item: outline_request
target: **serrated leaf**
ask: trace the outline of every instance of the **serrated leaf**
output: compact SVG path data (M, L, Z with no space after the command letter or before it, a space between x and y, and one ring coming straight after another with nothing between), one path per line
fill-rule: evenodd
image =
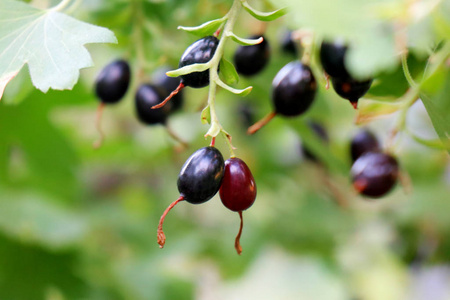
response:
M24 65L28 64L31 78L34 86L42 91L47 92L49 88L61 90L72 88L78 80L79 70L93 65L91 58L84 45L90 43L116 43L117 41L114 35L110 30L85 23L56 11L48 10L40 10L22 2L10 0L1 0L0 5L0 19L2 23L0 30L0 100L6 85L20 70Z
M177 77L182 75L189 74L195 72L201 72L206 70L210 67L210 63L208 62L209 63L198 64L194 64L188 65L178 69L171 71L167 72L166 75L172 77Z
M223 18L212 20L195 27L190 27L178 26L178 29L180 29L198 36L205 37L203 36L208 36L214 34L226 20L225 16Z
M403 102L394 102L394 103L378 101L366 99L361 99L358 104L358 114L356 118L355 123L359 125L368 123L374 120L385 117L397 111L402 108Z
M226 83L229 84L233 84L238 82L239 80L239 76L233 64L224 58L221 59L220 67L221 75Z
M287 12L287 8L278 9L278 10L270 12L262 12L258 10L255 9L248 4L245 0L242 4L245 10L250 14L257 19L261 21L272 21L286 14Z
M210 124L211 122L210 106L208 104L202 111L201 116L201 120L202 124Z
M215 82L221 87L237 95L244 96L248 95L251 91L253 88L254 87L250 86L244 89L236 89L229 86L223 82L219 79L216 79Z
M247 39L236 36L233 32L227 32L226 35L232 38L232 40L240 44L245 46L249 46L259 44L263 41L263 38L261 37L257 39Z

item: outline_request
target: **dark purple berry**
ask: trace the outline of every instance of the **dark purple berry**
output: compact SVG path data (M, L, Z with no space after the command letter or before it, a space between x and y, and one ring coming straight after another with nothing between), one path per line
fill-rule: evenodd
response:
M331 79L333 87L337 94L343 98L349 100L356 110L358 101L361 97L365 95L370 88L373 80L371 79L363 81L359 81L354 79L348 78L336 78L332 77Z
M225 161L225 170L222 183L219 192L221 200L225 207L231 210L239 213L241 221L240 228L235 240L235 248L239 255L243 251L240 242L240 238L243 227L243 222L242 211L246 210L252 206L256 198L257 191L254 177L245 162L238 158L233 157Z
M277 114L290 117L293 116L297 116L305 112L311 105L315 97L317 86L314 76L309 66L304 64L299 61L295 61L287 64L277 73L272 83L272 102L274 106L274 111L265 116L265 117L250 127L247 132L249 134L253 134L266 124Z
M234 55L234 64L237 72L245 76L251 76L256 74L263 70L267 64L270 58L270 48L269 44L264 36L262 36L264 40L260 43L255 45L247 46L242 45L238 47ZM260 36L255 34L254 36L248 37L251 39L258 39Z
M309 108L313 101L317 90L317 85L313 74L309 66L298 61L287 63L277 74L272 83L272 101L274 105L276 113L286 116L296 116L302 114Z
M155 72L153 76L153 80L152 80L154 84L161 87L165 90L163 96L164 100L172 91L176 90L180 83L180 78L176 77L170 77L165 74L174 68L164 67L159 69ZM172 106L172 112L179 110L183 105L184 99L183 92L181 89L176 95L172 96L171 102Z
M298 49L300 45L293 40L292 35L293 32L291 30L287 30L282 36L280 43L281 48L282 52L286 53L291 54L297 57L298 56L300 51Z
M308 125L317 137L318 136L324 143L324 144L328 143L329 139L328 134L325 128L320 124L316 122L308 122ZM318 161L318 160L314 153L312 153L303 143L302 146L302 152L306 160L307 159L311 161L316 162Z
M157 241L161 248L163 248L166 239L163 231L163 223L166 215L173 207L181 201L187 200L186 201L193 204L200 204L205 202L212 198L219 190L224 174L224 160L220 151L213 147L209 146L197 150L186 160L179 174L177 184L180 196L177 200L170 204L161 217L158 227L157 234Z
M110 104L118 102L126 93L130 82L131 73L130 68L127 62L123 60L116 60L104 67L101 71L97 77L95 85L96 93L101 102Z
M219 42L217 38L213 36L208 36L198 40L192 44L186 49L181 58L179 64L179 68L189 65L193 64L197 64L206 63L210 61L214 55ZM189 86L195 88L199 88L207 86L209 83L209 69L201 72L195 72L181 76L181 83L185 86Z
M141 84L138 89L135 96L135 103L136 113L138 118L142 123L150 125L157 124L165 124L167 117L171 111L172 102L159 109L151 109L151 107L160 103L164 100L166 91L160 87L152 84Z
M353 163L357 159L363 154L367 152L376 152L380 151L380 146L378 140L373 133L366 129L362 129L354 136L351 142L351 156Z
M348 48L343 41L337 40L333 42L329 42L323 41L321 45L320 52L320 58L323 69L332 77L346 78L350 76L347 70L344 62L346 53Z
M373 198L381 197L390 191L396 183L399 176L399 167L396 159L388 154L377 152L366 152L355 161L351 169L351 176L354 188L361 194Z

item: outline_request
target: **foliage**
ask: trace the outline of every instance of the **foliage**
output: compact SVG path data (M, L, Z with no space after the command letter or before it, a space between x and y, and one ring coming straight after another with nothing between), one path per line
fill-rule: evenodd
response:
M429 1L372 0L298 1L165 0L29 1L1 0L0 13L0 91L5 88L0 108L0 299L258 299L280 297L284 299L409 299L428 292L423 283L430 278L448 279L450 223L448 219L450 183L449 168L450 104L449 100L450 6L449 0ZM226 135L231 134L236 156L248 163L259 189L255 205L245 213L245 227L241 241L244 251L240 258L232 248L239 217L223 207L218 198L198 206L182 203L166 219L167 245L160 251L156 242L156 229L161 212L177 197L176 180L179 169L193 151L208 144L203 135L217 136L216 145L227 158L231 144ZM188 67L183 72L220 67L209 88L185 91L186 101L182 111L170 117L167 126L190 145L182 150L163 126L143 127L135 118L133 97L139 83L151 81L153 71L166 64L175 70L181 53L200 36L213 34L220 28L224 42L218 56L207 64ZM280 51L279 38L286 29L295 30L301 39L318 83L318 94L309 112L297 118L276 118L255 136L246 136L247 120L240 114L244 105L254 119L270 111L271 82L278 70L296 58ZM349 182L350 157L349 146L352 135L363 125L376 132L384 148L397 155L406 181L383 199L369 200L356 195ZM354 76L375 76L374 84L356 111L330 89L326 90L317 51L323 38L344 38L352 45L348 66ZM105 108L103 124L106 138L101 149L93 150L95 109L98 102L93 91L94 78L105 64L119 57L129 60L134 77L127 95L119 104ZM230 61L238 43L254 43L241 37L263 32L271 46L271 58L266 70L251 78L240 77ZM307 124L312 120L324 124L331 140L326 147ZM308 146L321 163L308 162L301 156L300 145ZM437 279L434 292L449 298L448 288ZM233 3L244 4L233 12Z

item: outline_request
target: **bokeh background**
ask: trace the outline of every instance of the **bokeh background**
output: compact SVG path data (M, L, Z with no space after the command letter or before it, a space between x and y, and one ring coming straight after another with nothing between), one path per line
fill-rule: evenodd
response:
M258 190L256 202L244 215L243 252L239 257L234 250L234 239L239 227L239 216L224 207L217 196L203 205L180 204L170 212L165 222L166 246L160 250L156 242L156 229L160 216L167 206L179 196L176 185L177 176L184 161L197 149L210 144L203 136L208 127L200 123L200 111L207 98L207 89L185 89L183 110L170 117L167 126L190 145L187 150L169 136L164 126L144 126L136 120L133 95L141 82L150 82L154 71L163 66L175 68L182 51L197 38L175 28L179 25L193 26L225 15L232 1L182 0L151 1L138 0L82 1L71 13L80 20L110 28L118 36L119 45L88 45L96 66L82 71L80 80L72 91L49 91L46 95L34 89L26 68L8 86L0 106L0 300L119 299L190 299L207 300L254 299L439 300L450 299L450 170L448 152L422 145L405 132L399 132L392 148L408 181L381 199L366 199L356 194L349 181L350 160L349 145L354 134L363 126L375 132L384 147L398 117L396 113L381 116L364 125L355 125L356 112L348 102L339 98L332 89L326 90L317 55L313 55L312 66L320 85L314 105L304 116L292 119L278 117L254 136L246 136L247 127L271 110L270 95L271 81L280 68L296 57L281 51L281 38L287 29L295 30L288 16L264 25L242 11L235 33L244 36L264 31L271 46L271 61L260 75L239 80L238 87L253 86L252 94L241 98L221 89L217 95L217 112L222 125L232 135L237 156L244 160L253 172ZM106 138L102 148L94 150L91 144L96 140L95 117L98 102L93 91L95 77L104 65L119 57L129 60L133 71L133 81L125 98L119 104L105 108L102 123ZM400 96L409 88L399 66L380 75L367 97ZM426 141L438 138L424 107L419 100L407 112L407 130ZM330 142L324 145L307 124L312 121L322 124L328 132ZM409 61L413 76L422 73L427 57L411 55ZM319 160L306 160L301 146L308 145ZM218 137L217 146L227 159L229 154L226 142ZM224 55L230 60L237 45L229 41ZM450 87L447 67L446 78L437 89L443 93ZM49 7L58 1L32 1L37 7ZM254 1L254 5L266 10L270 5ZM137 55L143 49L144 61Z

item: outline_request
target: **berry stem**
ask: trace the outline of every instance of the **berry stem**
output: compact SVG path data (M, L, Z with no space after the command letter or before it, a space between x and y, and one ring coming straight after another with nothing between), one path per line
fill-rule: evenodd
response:
M240 244L240 238L242 233L243 227L243 218L242 211L239 211L240 221L240 226L239 231L235 239L235 248L238 254L241 255L242 251L242 248Z
M164 247L166 238L164 233L163 230L163 223L166 216L171 209L181 201L185 200L183 196L180 196L180 197L169 205L162 215L160 219L159 224L157 230L157 241L160 246L160 248L163 248Z
M168 133L170 137L179 143L184 147L182 148L188 148L189 146L189 144L180 138L169 126L165 126Z
M96 117L96 122L95 120L97 132L99 133L99 138L93 143L93 147L94 149L98 149L102 144L104 139L104 134L101 127L101 122L104 106L105 108L105 104L104 102L100 102L100 104L98 105Z
M255 133L268 123L276 116L276 112L274 111L268 114L263 118L248 128L247 133L247 134L251 135Z
M157 109L163 107L170 99L181 91L185 86L181 81L180 83L176 89L170 93L168 97L167 97L160 103L151 107L151 109Z

